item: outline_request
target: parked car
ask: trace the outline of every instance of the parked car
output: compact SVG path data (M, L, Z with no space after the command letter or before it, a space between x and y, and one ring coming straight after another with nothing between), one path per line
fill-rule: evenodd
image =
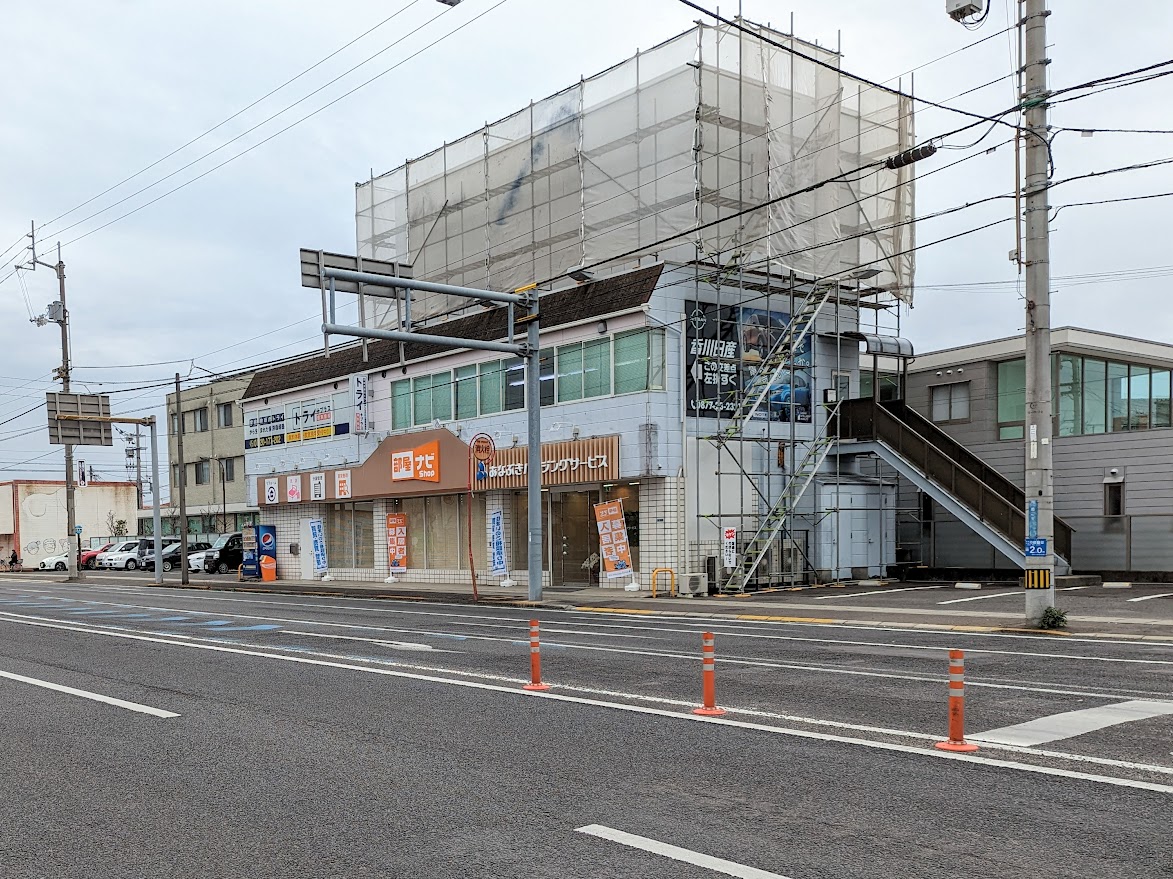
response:
M96 561L96 566L101 569L115 569L134 570L138 568L138 555L139 541L135 539L121 542L109 550L98 555Z
M203 564L205 556L208 550L204 550L188 554L188 567L190 572L204 572Z
M68 566L68 562L69 552L53 556L41 560L38 565L38 570L48 570L65 571Z
M167 572L181 565L181 544L177 542L164 547L162 551L162 571ZM188 545L189 563L189 571L191 563L190 559L193 554L201 553L212 546L206 542L195 542ZM142 561L142 567L146 570L154 571L155 561L153 551Z
M204 571L208 573L226 573L239 567L243 560L243 543L241 531L220 536L210 549L205 552L203 564Z
M83 567L91 570L95 568L97 556L101 553L111 550L116 544L111 542L99 548L91 548L82 551L79 560L79 564Z

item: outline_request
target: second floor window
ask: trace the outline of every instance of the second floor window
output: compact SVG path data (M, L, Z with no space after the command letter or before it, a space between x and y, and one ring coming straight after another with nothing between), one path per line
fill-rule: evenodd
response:
M930 387L931 419L935 422L940 423L964 421L968 421L970 416L970 382L960 382Z
M223 471L223 477L225 482L235 482L235 458L227 458L222 461Z
M198 486L210 483L210 475L211 469L209 461L201 461L195 463L195 482Z
M208 412L206 408L191 410L185 413L185 428L190 426L190 432L205 432L209 430Z
M233 426L233 402L218 404L216 408L217 414L217 424L218 428L227 428Z

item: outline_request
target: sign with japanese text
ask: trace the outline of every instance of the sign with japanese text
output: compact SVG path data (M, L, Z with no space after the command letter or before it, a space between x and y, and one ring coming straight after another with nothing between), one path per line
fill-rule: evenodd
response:
M328 566L328 558L322 519L311 519L309 523L315 574L327 571Z
M619 436L614 435L583 440L561 441L543 444L541 450L541 484L544 486L613 481L620 478L619 457ZM529 479L528 451L525 447L496 449L491 463L486 466L483 474L478 470L474 488L478 490L525 487Z
M356 391L329 394L245 412L245 449L257 449L350 434L357 417L355 406ZM366 417L366 392L364 383L364 424Z
M325 473L312 473L310 476L310 486L309 501L324 501L326 498L326 477Z
M279 503L279 479L274 477L264 479L264 495L263 502L266 504L275 504Z
M368 387L366 374L352 375L353 417L354 432L359 433L365 433L369 430L368 405Z
M302 498L302 484L300 475L290 475L287 478L286 501L290 503L300 503Z
M336 470L334 474L335 485L335 489L334 493L335 499L349 499L352 495L352 487L351 470Z
M633 569L627 532L621 501L616 500L593 505L599 534L600 552L606 577L612 579L632 575Z
M407 516L404 512L403 513L387 514L386 521L389 568L392 573L404 572L407 568Z
M727 569L733 569L737 564L736 528L728 527L723 529L722 552L723 550L723 566Z
M502 576L507 575L507 565L505 555L503 516L503 511L497 510L490 514L489 525L489 537L490 571L493 575Z
M392 481L414 480L432 482L440 482L439 442L433 441L411 449L391 453Z

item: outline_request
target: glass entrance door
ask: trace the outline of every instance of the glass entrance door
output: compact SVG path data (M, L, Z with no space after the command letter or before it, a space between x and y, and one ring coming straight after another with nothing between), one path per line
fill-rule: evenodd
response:
M554 586L577 586L584 587L597 583L597 565L593 568L586 562L598 552L598 539L594 516L593 505L600 502L600 491L596 489L579 491L549 492L550 554L552 582Z

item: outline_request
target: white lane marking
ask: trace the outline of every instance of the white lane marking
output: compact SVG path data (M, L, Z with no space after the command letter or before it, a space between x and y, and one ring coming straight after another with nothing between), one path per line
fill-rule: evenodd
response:
M740 879L788 879L780 874L769 872L648 838L628 833L601 825L594 824L576 828L575 832L593 836L674 860L699 866L715 872Z
M941 684L941 676L843 668L836 664L786 663L757 658L723 655L718 657L718 661L725 664L885 679ZM967 683L972 688L983 688L1114 700L1133 693L1091 691L1070 689L1063 685L1048 686L1024 685L977 680L971 676ZM695 654L593 645L547 640L547 646L578 650L648 657L695 661ZM251 617L278 622L296 622L338 628L450 637L449 633L412 629L336 623L321 623L272 617ZM0 620L14 619L10 621L35 620L46 622L68 622L54 618L35 616L0 610ZM466 640L513 644L518 642L518 637L498 637L489 635L469 634L462 637ZM124 626L108 626L115 630L129 630Z
M125 709L161 718L172 718L181 716L176 713L133 702L119 699L43 680L4 671L0 671L0 677L99 702Z
M335 640L344 640L361 641L388 647L398 650L409 651L454 653L459 651L439 649L427 644L411 642L361 638L353 636L287 630L284 634L292 636L298 636L324 638Z
M1083 590L1089 588L1088 586L1077 586L1075 587L1059 587L1056 591L1076 591Z
M1165 593L1143 596L1126 599L1129 602L1139 602L1159 598L1173 597L1173 592L1169 593Z
M937 602L938 605L947 605L972 601L1016 595L1022 594L1018 591L1007 592L961 598Z
M1019 633L934 631L921 629L839 623L803 623L782 621L724 618L714 612L709 619L658 613L652 617L638 617L643 620L656 619L694 627L695 631L707 630L717 621L722 625L743 627L749 630L757 627L873 631L889 634L908 634L923 637L940 637L976 639L1011 639L1017 642L1040 641L1055 643L1054 636ZM490 605L482 605L483 614L467 614L439 611L417 610L394 606L389 600L379 599L347 598L351 601L365 601L368 605L361 606L238 598L184 590L172 589L167 595L175 599L196 602L229 602L281 607L302 607L322 611L336 611L340 610L407 615L432 616L477 620L490 619L528 623L530 617L510 617L492 613L513 609ZM582 618L577 624L619 629L638 629L640 626L597 622L600 612L543 607L534 609L544 615L559 615ZM1112 645L1153 647L1155 642L1132 640L1125 638L1083 638L1071 636L1062 638L1064 644ZM451 603L428 601L412 601L410 608L431 607L443 608L452 607ZM214 613L171 607L150 608L172 612ZM87 587L88 592L104 591L112 587ZM622 613L610 613L605 618L613 620L622 617ZM145 587L134 587L134 591L141 593ZM44 588L43 581L31 581ZM832 639L827 639L827 643L842 643ZM1007 655L1017 655L1012 650ZM1078 659L1093 658L1073 656ZM115 605L133 607L139 605Z
M1141 700L1132 700L1126 702L1054 714L1034 720L973 735L976 740L1026 747L1077 736L1122 723L1162 716L1173 715L1173 702Z
M708 717L643 706L604 701L550 692L526 691L518 688L407 672L310 658L305 656L276 654L265 650L197 643L189 640L178 641L170 638L110 631L54 622L42 622L31 619L8 619L17 624L103 636L289 662L434 683L506 694L524 698L538 698L687 721L705 723L783 735L810 740L840 743L893 752L994 767L1123 787L1173 794L1173 786L1110 776L1106 776L966 754L789 728L736 720L725 717Z
M946 648L936 645L923 645L895 642L878 642L768 634L725 627L738 625L736 620L724 621L708 620L697 622L668 618L679 623L688 622L698 629L673 629L660 625L618 625L589 622L585 624L639 631L649 631L670 634L694 634L702 627L722 636L736 638L790 641L804 643L891 648L937 652ZM452 637L458 634L414 629L339 623L300 618L286 618L228 612L180 610L184 613L252 620L403 633L429 634L439 637ZM967 653L1126 664L1173 665L1173 660L1127 658L978 648L966 647ZM499 622L481 622L485 617L466 614L400 611L397 613L451 618L448 624L515 631L517 627ZM121 603L105 601L85 601L84 604L157 611L177 612L174 607ZM1063 643L1113 643L1152 647L1150 642L1118 642L1065 638ZM556 629L548 625L543 631L606 637L612 637L611 633ZM497 620L529 623L527 618L490 617ZM624 635L618 637L635 638L644 637L648 640L667 640L648 636ZM252 602L245 599L249 603L282 605L278 602ZM857 630L866 627L852 626L846 628ZM473 634L459 637L477 638ZM1054 638L1043 639L1054 643Z
M891 589L879 590L848 594L836 594L821 596L812 596L810 600L824 600L850 598L867 597L910 591L933 590L947 588L947 584L937 585L913 587L906 587Z

